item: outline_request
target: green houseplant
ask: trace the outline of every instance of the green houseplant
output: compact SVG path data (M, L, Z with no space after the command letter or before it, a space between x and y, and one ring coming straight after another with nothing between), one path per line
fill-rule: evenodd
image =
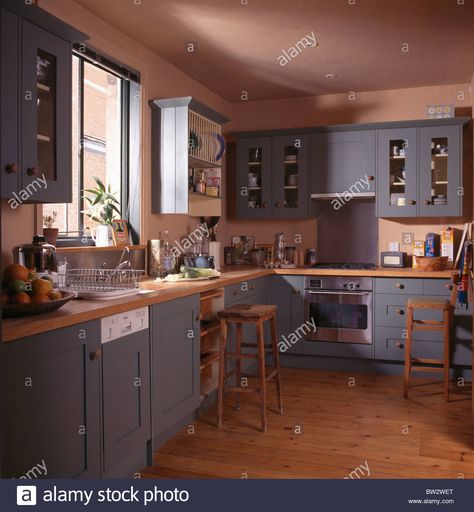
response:
M97 246L105 246L112 245L111 225L117 213L120 218L120 211L118 207L120 204L111 190L110 183L107 188L99 177L93 176L93 179L98 187L91 189L84 189L84 191L92 195L84 195L83 197L88 203L88 209L83 211L90 219L98 223L98 225L95 229L95 233L92 231L92 236Z
M59 229L54 227L55 222L57 217L57 211L52 211L51 215L47 214L43 216L43 234L46 238L46 242L52 245L56 245L59 231Z

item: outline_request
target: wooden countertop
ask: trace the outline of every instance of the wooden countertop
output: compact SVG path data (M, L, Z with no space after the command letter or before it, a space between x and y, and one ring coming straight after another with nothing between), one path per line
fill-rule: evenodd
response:
M452 271L424 272L410 268L400 269L352 270L310 269L299 268L295 269L269 269L250 267L233 267L223 271L219 279L195 282L175 283L160 283L151 278L141 283L141 288L154 291L147 293L128 296L119 299L99 301L85 300L75 300L71 301L56 312L34 316L2 320L2 342L7 342L29 336L127 311L133 309L176 299L186 296L227 286L249 280L274 274L287 275L304 275L374 277L435 278L450 278Z

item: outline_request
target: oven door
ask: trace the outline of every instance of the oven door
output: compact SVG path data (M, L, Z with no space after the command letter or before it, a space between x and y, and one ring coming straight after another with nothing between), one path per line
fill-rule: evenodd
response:
M316 326L316 331L307 333L305 339L309 341L342 342L347 343L372 344L372 292L368 291L309 290L305 290L305 320Z

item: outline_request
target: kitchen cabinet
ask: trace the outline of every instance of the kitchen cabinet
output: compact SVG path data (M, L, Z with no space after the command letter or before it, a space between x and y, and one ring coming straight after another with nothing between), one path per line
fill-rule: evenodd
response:
M41 473L38 477L57 478L100 478L100 345L99 322L92 321L44 333L5 344L2 348L3 370L3 389L9 389L4 395L3 409L1 414L3 426L2 439L3 445L2 478L18 478L39 465L46 465L47 474Z
M148 444L151 439L150 354L150 332L148 328L148 308L139 309L101 319L102 359L102 398L103 436L102 477L107 478L127 478L148 464ZM113 332L115 326L119 326L121 332L129 333L107 341L109 330Z
M83 41L86 36L35 6L2 0L1 16L2 40L0 61L2 69L0 87L2 105L0 121L1 145L1 175L2 197L11 199L10 204L15 207L20 203L68 202L72 201L72 124L71 120L72 106L72 43Z
M406 303L409 297L425 295L449 300L451 292L449 288L451 281L444 279L411 279L375 278L375 301L374 328L375 359L398 361L403 361L405 352L406 326ZM451 331L451 364L458 365L472 365L472 304L466 309L457 304L454 313L453 323ZM413 340L413 352L415 357L442 358L442 347L443 343L442 332L434 331L419 331L414 331ZM416 311L419 318L442 321L441 312L434 310Z
M260 219L283 218L307 218L309 213L308 183L309 175L309 143L307 135L297 134L272 137L264 137L242 138L237 141L237 214L239 218Z
M300 328L304 322L303 291L303 276L280 276L278 275L269 277L269 282L266 288L266 304L273 304L277 306L278 343L282 342L280 346L280 351L289 354L297 354L302 353L302 344L301 340L294 344L288 343L289 336ZM267 326L267 336L271 335Z
M155 447L161 442L163 434L195 411L200 405L200 298L198 294L151 306L152 380L152 433Z
M376 152L376 130L353 130L351 131L337 131L325 133L318 133L311 135L311 196L323 198L337 193L341 195L346 191L369 196L375 196Z
M459 119L445 125L440 121L437 126L404 127L378 130L377 209L377 217L413 217L462 216L462 126L463 120Z

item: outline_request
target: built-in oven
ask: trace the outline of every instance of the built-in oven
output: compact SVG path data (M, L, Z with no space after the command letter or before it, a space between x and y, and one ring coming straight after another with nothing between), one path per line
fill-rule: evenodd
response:
M341 342L346 343L372 344L372 321L373 309L372 278L366 277L359 278L355 277L312 276L305 278L304 294L305 302L305 321L313 326L305 337L307 341Z

